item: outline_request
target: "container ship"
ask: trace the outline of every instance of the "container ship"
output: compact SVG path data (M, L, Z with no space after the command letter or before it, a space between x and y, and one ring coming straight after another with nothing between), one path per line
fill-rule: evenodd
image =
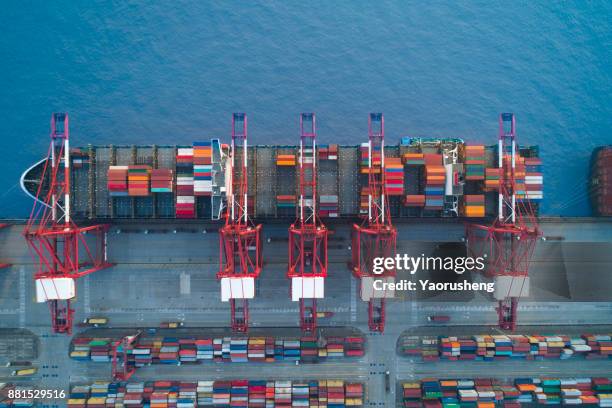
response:
M384 146L384 161L376 149L369 150L368 143L357 145L318 144L315 152L318 188L318 209L321 219L352 218L367 215L369 158L372 153L373 171L383 171L390 214L394 219L421 217L468 218L482 218L495 216L498 211L500 167L498 161L498 145L473 144L460 139L402 137L398 144ZM176 219L219 220L225 207L231 168L228 164L232 148L218 139L194 141L191 145L93 146L71 148L69 153L71 180L70 206L72 218L81 220ZM295 219L299 196L299 145L260 145L248 147L248 198L249 212L255 219ZM518 150L515 172L517 201L528 203L537 215L538 206L543 197L541 163L538 146L520 146ZM21 178L21 186L26 193L35 199L40 186L43 197L50 181L41 178L47 159L43 159L25 171Z
M589 189L593 213L598 216L612 216L612 146L603 146L594 150L591 162L591 172Z

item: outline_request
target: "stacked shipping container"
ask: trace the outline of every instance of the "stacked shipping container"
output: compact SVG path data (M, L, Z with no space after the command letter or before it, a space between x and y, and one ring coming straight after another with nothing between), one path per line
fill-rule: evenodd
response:
M469 181L479 181L485 179L485 145L465 145L465 179Z
M531 201L541 201L543 197L543 179L541 165L541 160L538 158L525 158L525 169L526 173L525 178L526 191L527 199Z
M329 145L323 144L324 145L319 145L318 149L319 157L320 160L337 160L338 156L338 146L337 144L333 144Z
M469 217L485 217L485 195L464 195L464 203L463 212L464 216Z
M296 158L295 154L279 154L277 155L276 164L278 166L296 166Z
M208 381L153 381L136 383L116 382L98 382L91 385L78 385L72 387L68 406L73 408L118 406L133 407L194 407L198 406L271 408L276 407L323 407L336 408L352 406L357 407L364 405L364 384L337 380L276 381L272 380L240 380Z
M444 168L441 154L424 154L426 178L425 195L425 209L430 210L443 210L444 188L446 177L446 173Z
M518 156L516 159L514 172L515 178L515 182L514 191L517 199L522 199L526 198L526 186L525 182L526 174L525 158ZM506 177L510 177L509 173Z
M128 168L128 196L146 196L150 195L150 181L151 167L147 165L129 165Z
M107 186L109 193L110 197L119 196L128 196L128 184L127 180L128 174L128 166L109 166L107 173Z
M176 165L177 174L176 193L176 208L175 212L177 218L195 218L194 176L194 165L193 148L177 148Z
M277 198L277 208L282 209L294 209L296 206L296 202L297 200L295 195L277 195L276 200Z
M588 359L612 359L612 336L607 334L585 334L580 336L554 335L543 336L537 335L480 335L447 337L443 336L418 338L413 336L401 339L401 354L408 356L420 357L427 361L444 360L456 361L461 360L478 360L489 361L511 359L536 360L549 359L568 359L574 357L580 357Z
M404 167L402 163L401 158L386 158L385 163L385 182L386 194L390 196L399 196L403 195L404 189Z
M224 362L260 362L293 361L316 362L329 358L344 357L359 357L365 354L363 337L355 336L349 337L330 337L321 341L313 337L303 337L295 339L280 339L272 337L248 337L184 338L168 337L148 339L140 339L128 353L128 364L137 367L152 364L166 364L177 365L187 363L200 363L205 361ZM74 338L70 357L82 361L109 362L111 357L110 339L96 338Z
M194 196L210 196L212 193L212 145L210 140L205 142L193 142L193 158L194 192Z
M320 195L319 200L319 215L322 217L338 217L338 195Z
M486 168L485 179L485 191L498 191L499 189L500 176L501 168Z
M369 174L369 143L362 143L360 147L360 158L361 156L360 165L360 174ZM382 164L380 146L373 148L372 155L372 169L373 173L379 173L381 164Z
M530 405L587 405L605 407L612 407L612 380L608 378L548 378L528 377L505 381L485 378L477 379L424 379L417 381L402 383L402 398L403 406L407 408L476 406L480 408L492 408L496 406L513 407L519 407L523 404Z
M405 153L402 157L405 165L425 165L424 153Z
M151 169L151 193L173 193L173 185L174 181L173 172L171 169Z
M366 216L368 215L369 205L369 187L366 186L361 188L360 197L360 215L362 216Z

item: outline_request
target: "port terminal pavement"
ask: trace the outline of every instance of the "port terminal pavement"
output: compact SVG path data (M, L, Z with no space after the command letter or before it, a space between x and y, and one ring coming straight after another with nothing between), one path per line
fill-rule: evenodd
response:
M132 222L112 225L108 235L108 258L115 266L81 279L77 283L76 322L90 316L108 316L111 326L129 330L135 327L157 327L161 321L180 320L190 327L223 327L229 324L229 305L219 301L219 285L215 277L218 267L218 235L210 224L161 223L149 224ZM293 378L344 378L364 381L370 406L394 406L397 398L395 386L385 393L384 372L389 370L392 382L427 376L478 376L485 370L488 376L539 375L609 375L612 370L610 361L481 362L420 364L397 356L395 348L398 337L407 330L418 331L432 314L445 314L451 316L450 326L495 326L497 317L492 299L487 293L437 294L424 296L402 293L388 303L385 334L366 334L367 354L359 360L345 359L317 364L218 364L187 366L152 366L138 370L134 379ZM521 301L519 308L519 324L532 326L520 330L527 332L547 332L559 325L583 326L585 332L593 332L612 322L612 221L600 219L551 219L541 220L545 239L538 243L531 269L532 283L530 297ZM11 329L0 332L0 363L14 359L16 355L38 355L33 360L40 370L35 376L17 381L65 390L69 384L110 378L110 364L76 362L68 358L70 336L51 334L48 307L34 302L33 263L21 234L22 224L0 230L0 261L13 265L0 271L0 329ZM298 325L298 307L289 298L289 285L285 276L287 256L287 225L279 223L264 224L264 270L258 282L257 296L250 304L252 327L294 327ZM347 269L350 252L350 224L338 223L330 226L334 231L329 250L330 265L324 300L319 301L319 310L333 311L334 317L320 321L322 325L354 327L367 333L367 305L359 299L359 285ZM464 230L462 223L419 222L398 224L398 252L416 255L462 250ZM4 346L9 334L24 338L16 345ZM15 381L7 369L1 369L0 381Z

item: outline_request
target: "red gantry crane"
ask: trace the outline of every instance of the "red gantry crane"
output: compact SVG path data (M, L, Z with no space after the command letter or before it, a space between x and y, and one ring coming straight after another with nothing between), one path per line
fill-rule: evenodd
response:
M292 301L299 301L300 319L301 329L306 332L314 332L317 327L317 299L324 298L324 280L327 275L328 257L327 247L329 232L318 216L317 203L317 171L316 148L316 118L314 113L301 113L300 119L299 180L299 194L296 221L289 227L289 261L287 275L291 280L291 295Z
M385 188L384 121L383 113L371 113L369 117L368 168L368 185L367 189L368 201L368 213L361 225L353 224L352 249L352 271L355 277L359 279L361 287L360 291L362 300L368 301L368 323L371 331L383 332L385 323L385 299L394 295L386 290L375 290L374 285L375 280L389 283L394 282L396 273L395 268L387 269L381 274L373 274L373 263L375 258L382 257L395 257L396 251L397 232L391 220Z
M467 224L468 250L475 256L488 256L486 275L494 277L496 286L494 295L498 303L497 311L499 327L505 330L516 330L518 299L529 295L529 266L537 240L541 235L533 209L529 201L516 195L525 195L524 191L517 187L517 162L520 156L515 138L515 118L513 113L502 113L499 118L498 163L499 172L498 203L498 215L491 225Z
M229 301L231 308L231 324L232 330L245 333L248 329L249 314L247 301L255 296L255 280L261 272L263 259L262 257L261 224L255 225L249 217L248 176L247 117L245 113L234 113L232 119L232 141L226 181L227 191L227 207L225 217L225 225L219 230L220 242L220 269L217 276L221 283L221 295L222 301Z
M136 334L126 336L121 339L112 342L112 378L117 381L126 381L133 376L136 370L136 366L129 361L128 355L130 355L141 334L139 330Z
M106 234L109 225L93 225L80 228L71 218L71 201L69 133L69 122L67 113L54 113L51 118L51 141L47 159L44 166L32 211L23 233L37 267L35 277L37 302L47 302L51 312L53 332L71 334L74 311L71 307L71 301L76 295L76 279L110 266L106 258Z

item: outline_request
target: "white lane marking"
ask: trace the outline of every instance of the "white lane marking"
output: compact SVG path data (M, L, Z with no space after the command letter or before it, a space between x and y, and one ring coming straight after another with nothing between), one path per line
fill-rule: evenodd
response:
M357 313L356 290L357 280L352 278L350 278L350 318L351 322L355 322L357 318Z
M19 270L19 328L25 328L26 318L26 282L25 269L22 265Z
M90 277L85 275L84 280L84 310L86 315L89 315L91 312L90 291Z

